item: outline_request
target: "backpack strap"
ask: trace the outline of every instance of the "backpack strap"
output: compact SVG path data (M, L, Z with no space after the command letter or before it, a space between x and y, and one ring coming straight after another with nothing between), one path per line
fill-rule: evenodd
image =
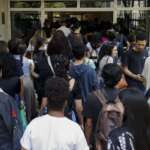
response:
M107 100L104 95L101 91L102 90L96 90L98 91L94 91L94 94L98 99L103 106L107 103Z
M53 67L50 56L49 57L47 53L45 53L47 60L49 66L51 71L52 71L53 75L53 77L56 77L56 74Z

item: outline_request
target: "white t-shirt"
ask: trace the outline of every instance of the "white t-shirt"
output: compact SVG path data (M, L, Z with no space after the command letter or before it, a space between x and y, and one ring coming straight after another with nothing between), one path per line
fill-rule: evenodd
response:
M100 76L103 69L103 67L107 64L113 63L113 58L110 56L105 56L100 60L99 65L99 74Z
M34 64L33 60L29 59L25 57L23 57L23 72L25 76L30 76L30 65L33 65Z
M67 38L71 32L72 31L68 28L64 26L62 26L56 30L61 30L64 34Z
M142 75L143 75L146 80L146 89L147 91L150 87L150 57L148 57L145 62L145 63Z
M28 126L21 140L21 143L22 147L28 150L89 150L83 133L79 125L73 122L65 117L60 118L51 116L49 115L44 115L44 116L34 119Z

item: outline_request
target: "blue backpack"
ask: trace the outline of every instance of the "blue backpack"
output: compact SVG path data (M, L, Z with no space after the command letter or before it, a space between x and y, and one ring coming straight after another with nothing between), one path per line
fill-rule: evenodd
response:
M8 135L11 137L11 141L5 141L4 139L2 143L0 143L0 148L1 150L5 149L10 150L19 150L21 149L20 140L23 134L23 132L19 117L19 113L16 102L15 101L12 97L8 95L1 89L0 90L0 115L3 121L3 123L7 129L8 132L3 132L3 134L1 136L5 139L7 139ZM2 129L1 130L2 132Z

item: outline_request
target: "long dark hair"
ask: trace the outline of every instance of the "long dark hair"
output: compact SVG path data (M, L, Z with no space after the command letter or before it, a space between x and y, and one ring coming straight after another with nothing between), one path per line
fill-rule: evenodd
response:
M104 56L108 55L109 56L113 55L112 54L112 50L115 46L115 43L111 42L110 42L103 44L99 53L98 60L99 58L99 62Z
M48 55L62 54L67 55L69 54L70 50L70 48L68 40L65 36L63 32L61 31L56 31L53 36L52 40L49 42L47 51Z
M120 99L123 103L125 107L125 115L124 126L128 128L131 132L133 135L135 139L135 149L138 150L149 150L150 148L150 112L145 96L144 98L144 94L140 91L136 89L126 89L119 93L119 95Z

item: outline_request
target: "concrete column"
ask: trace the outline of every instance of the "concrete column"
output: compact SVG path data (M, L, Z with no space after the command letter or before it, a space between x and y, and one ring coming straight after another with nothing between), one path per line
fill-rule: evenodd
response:
M9 40L11 35L11 31L10 26L11 28L10 21L10 17L8 17L9 15L8 0L0 0L0 40L4 40L7 41Z
M117 0L114 0L113 13L113 23L117 23L117 12L118 14L117 7Z

